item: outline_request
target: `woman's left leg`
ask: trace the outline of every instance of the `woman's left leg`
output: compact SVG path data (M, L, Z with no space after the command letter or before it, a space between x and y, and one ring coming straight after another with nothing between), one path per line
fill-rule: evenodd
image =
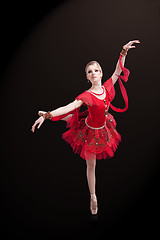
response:
M91 153L90 158L86 158L87 170L86 175L87 173L87 177L88 185L89 189L91 198L90 207L92 215L93 214L97 214L97 210L98 210L97 206L96 189L95 190L96 182L95 172L96 164L96 155Z
M86 160L87 167L86 172L88 184L89 190L91 195L92 194L96 194L95 186L96 184L95 170L96 166L96 160L97 159L93 158L89 160Z

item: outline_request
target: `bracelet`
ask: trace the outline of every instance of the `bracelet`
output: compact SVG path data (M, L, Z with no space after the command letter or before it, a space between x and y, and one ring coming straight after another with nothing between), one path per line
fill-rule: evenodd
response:
M42 114L42 113L38 115L43 116L44 120L49 119L50 119L54 116L52 116L50 111L46 112L48 113Z
M123 47L121 52L120 55L125 56L127 55L128 49L126 49Z

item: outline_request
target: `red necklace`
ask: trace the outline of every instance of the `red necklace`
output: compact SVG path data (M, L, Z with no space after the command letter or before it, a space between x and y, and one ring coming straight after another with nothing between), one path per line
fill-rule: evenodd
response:
M99 96L104 94L104 87L102 85L103 92L100 94L90 91L92 93Z

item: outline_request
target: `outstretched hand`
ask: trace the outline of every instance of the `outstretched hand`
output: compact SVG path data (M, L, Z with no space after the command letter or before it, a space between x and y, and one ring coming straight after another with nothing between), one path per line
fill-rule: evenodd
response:
M127 44L123 45L123 49L124 48L128 50L132 48L137 48L133 45L132 47L132 44L139 43L141 42L138 40L132 40L134 41L129 41Z
M42 116L38 118L33 125L31 131L34 132L35 130L36 125L38 125L37 129L38 128L39 129L42 124L44 121L44 120L43 116Z

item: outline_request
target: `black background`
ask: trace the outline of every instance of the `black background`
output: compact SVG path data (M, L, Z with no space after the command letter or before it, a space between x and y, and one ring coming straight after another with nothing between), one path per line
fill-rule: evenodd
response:
M127 1L81 0L59 2L31 4L23 1L23 5L18 3L4 4L1 9L1 145L1 222L3 238L12 237L23 239L49 239L59 236L69 236L75 239L85 237L118 236L130 238L134 236L152 236L158 233L159 209L159 88L159 47L160 35L159 31L160 13L160 2L156 0ZM57 122L46 121L38 131L31 133L31 126L38 117L37 112L41 110L48 111L67 104L90 86L85 77L84 68L89 61L96 60L101 64L104 73L103 82L113 74L122 46L131 40L139 39L141 43L129 51L125 64L130 71L129 81L125 85L129 98L129 110L123 114L110 111L116 119L118 132L122 135L122 141L113 158L108 160L97 161L96 175L97 179L97 194L99 202L99 212L97 218L91 217L89 207L89 195L86 177L86 164L78 155L74 155L70 146L62 140L61 135L66 129L66 123L61 121ZM123 101L119 89L118 83L115 84L116 96L113 102L116 106L123 107Z

